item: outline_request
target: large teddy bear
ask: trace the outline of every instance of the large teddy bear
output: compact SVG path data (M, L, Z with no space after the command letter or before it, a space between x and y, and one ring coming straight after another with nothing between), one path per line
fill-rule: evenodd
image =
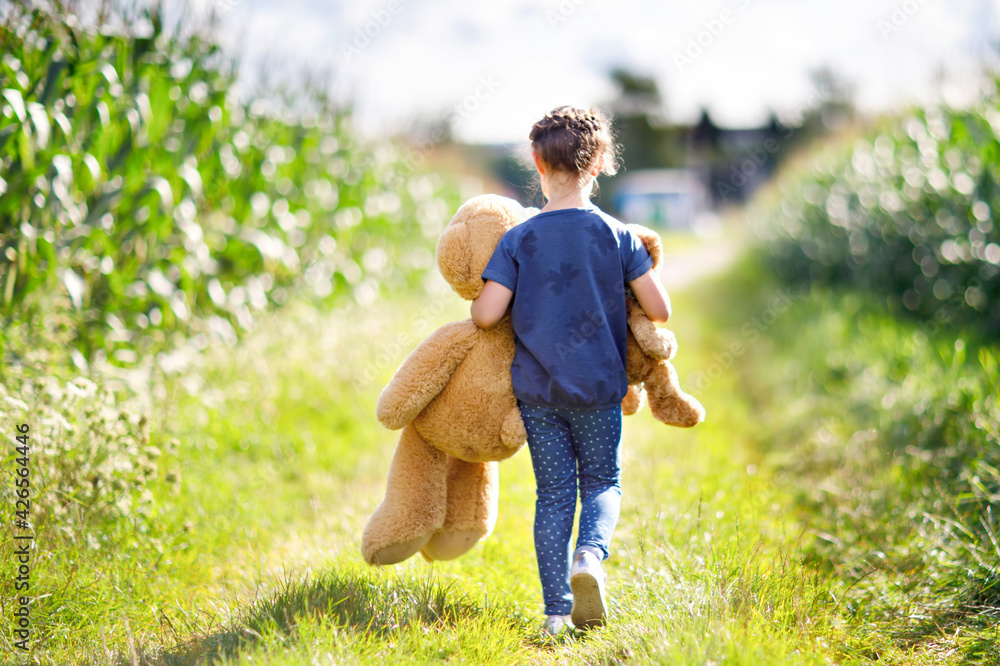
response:
M445 325L432 334L406 358L378 399L375 415L386 428L403 430L388 473L385 496L371 517L362 535L362 553L367 563L384 565L401 562L419 551L429 560L453 559L468 551L495 527L499 492L497 462L515 454L526 442L526 433L511 385L510 367L514 356L514 336L508 315L491 329L481 329L469 319ZM461 205L437 243L437 263L442 276L461 297L472 302L484 287L480 276L504 232L538 212L514 201L497 195L481 195ZM639 409L645 392L654 416L669 424L687 427L702 421L705 413L698 401L679 390L676 374L668 362L677 348L673 334L649 322L634 299L628 299L627 371L630 387L622 408L628 415ZM634 226L658 265L663 252L658 235L647 229Z

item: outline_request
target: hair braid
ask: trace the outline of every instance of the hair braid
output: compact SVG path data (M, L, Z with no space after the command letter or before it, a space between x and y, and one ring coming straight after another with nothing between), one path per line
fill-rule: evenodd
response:
M610 129L610 123L600 111L593 108L589 110L568 106L560 106L550 111L533 126L529 136L533 149L546 164L556 171L563 171L574 176L581 177L590 171L600 159L604 158L602 173L612 175L617 172L617 155Z

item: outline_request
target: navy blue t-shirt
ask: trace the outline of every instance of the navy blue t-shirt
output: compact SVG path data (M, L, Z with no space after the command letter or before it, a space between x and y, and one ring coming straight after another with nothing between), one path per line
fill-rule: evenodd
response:
M514 291L511 308L511 320L515 336L515 357L511 368L514 396L528 404L554 407L604 409L620 403L627 390L625 367L627 324L625 308L625 285L646 273L654 263L641 241L619 221L595 207L545 211L506 231L482 274L482 280L493 280Z

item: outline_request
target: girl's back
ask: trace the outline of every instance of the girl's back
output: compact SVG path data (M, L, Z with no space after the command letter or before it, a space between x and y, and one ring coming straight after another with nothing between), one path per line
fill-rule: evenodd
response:
M625 284L648 271L653 262L639 241L622 223L593 206L543 211L505 234L482 278L496 281L514 291L510 318L518 341L511 375L517 397L532 404L601 409L619 404L627 388L624 370L627 325L624 306Z

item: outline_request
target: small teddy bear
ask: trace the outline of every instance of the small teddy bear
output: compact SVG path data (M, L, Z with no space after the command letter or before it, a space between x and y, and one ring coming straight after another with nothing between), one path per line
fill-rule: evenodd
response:
M385 495L366 525L362 538L362 553L367 563L382 565L399 563L419 551L429 560L456 559L494 529L498 508L498 462L515 454L526 442L526 433L512 388L510 370L514 354L514 333L507 315L495 327L482 330L469 319L447 324L431 335L406 358L380 396L376 408L377 420L390 429L403 429L390 466ZM481 195L461 205L437 243L437 263L442 276L461 297L472 302L483 289L482 272L504 232L538 212L503 196ZM676 351L676 340L671 332L655 327L632 298L629 311L626 369L631 387L623 403L623 413L632 414L641 406L643 393L647 394L653 416L666 423L688 427L705 418L701 405L678 389L676 373L668 361ZM659 236L646 228L636 227L657 266L663 254Z
M627 291L626 306L629 325L626 352L626 372L629 390L623 402L624 414L633 414L641 407L645 393L653 416L663 423L679 427L692 427L704 421L705 409L697 399L681 390L676 371L669 362L676 355L677 343L674 334L668 330L656 327L645 315L635 298ZM640 238L654 262L654 269L660 269L663 254L662 241L656 232L641 225L629 224L628 228Z

